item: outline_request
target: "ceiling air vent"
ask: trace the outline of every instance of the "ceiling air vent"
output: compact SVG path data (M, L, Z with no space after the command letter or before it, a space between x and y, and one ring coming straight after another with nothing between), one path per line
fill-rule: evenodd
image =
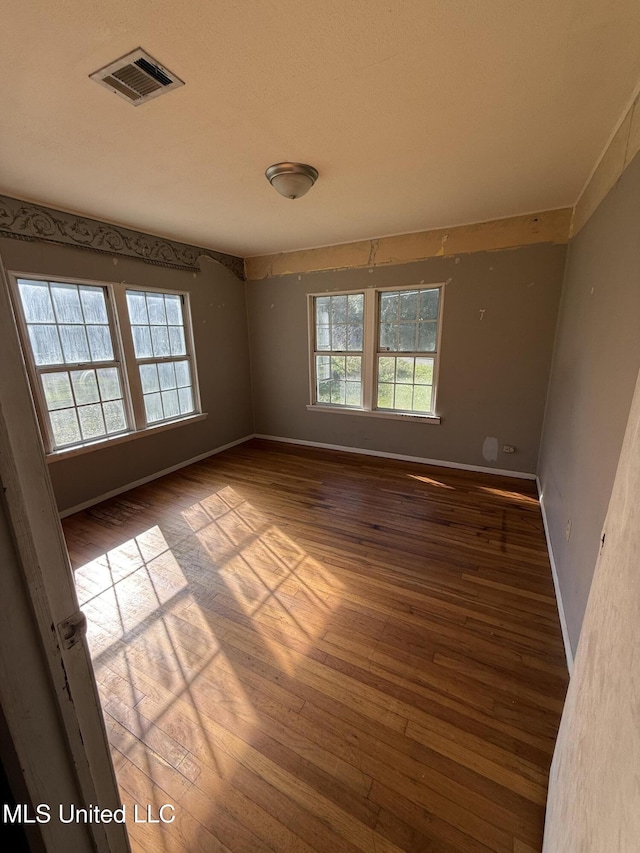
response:
M141 104L177 87L184 85L184 82L161 65L142 49L137 49L93 73L89 77L117 94L135 106Z

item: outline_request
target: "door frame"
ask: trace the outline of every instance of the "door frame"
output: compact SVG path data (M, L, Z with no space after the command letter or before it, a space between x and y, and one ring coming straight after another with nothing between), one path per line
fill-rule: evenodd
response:
M84 631L72 571L45 458L43 446L9 296L7 275L0 255L0 479L2 486L0 509L0 555L3 565L3 617L0 623L0 700L33 806L40 804L51 805L51 820L39 826L47 850L94 850L98 853L131 853L125 823L61 824L57 819L58 804L97 805L102 809L119 809L120 800L95 678Z

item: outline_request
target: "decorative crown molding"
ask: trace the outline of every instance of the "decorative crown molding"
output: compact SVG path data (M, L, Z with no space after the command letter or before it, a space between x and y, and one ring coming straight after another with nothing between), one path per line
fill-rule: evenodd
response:
M199 260L203 255L220 263L240 279L244 279L244 263L242 258L215 251L154 236L12 198L0 195L0 235L25 240L37 240L84 248L98 252L129 257L162 266L193 271L200 270Z

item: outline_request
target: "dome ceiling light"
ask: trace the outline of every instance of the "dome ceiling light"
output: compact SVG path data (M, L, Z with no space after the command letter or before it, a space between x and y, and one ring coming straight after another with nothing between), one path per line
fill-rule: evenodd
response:
M265 174L272 186L283 196L290 199L296 199L306 194L318 178L318 171L310 165L298 163L282 162L271 166L266 169Z

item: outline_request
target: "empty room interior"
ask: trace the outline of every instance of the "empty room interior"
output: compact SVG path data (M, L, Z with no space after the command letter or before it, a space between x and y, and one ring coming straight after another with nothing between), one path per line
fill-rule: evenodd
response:
M632 0L455 0L182 2L26 0L3 9L0 184L0 543L4 590L0 631L0 742L3 830L15 851L68 853L638 853L640 834L639 762L640 516L640 5Z

